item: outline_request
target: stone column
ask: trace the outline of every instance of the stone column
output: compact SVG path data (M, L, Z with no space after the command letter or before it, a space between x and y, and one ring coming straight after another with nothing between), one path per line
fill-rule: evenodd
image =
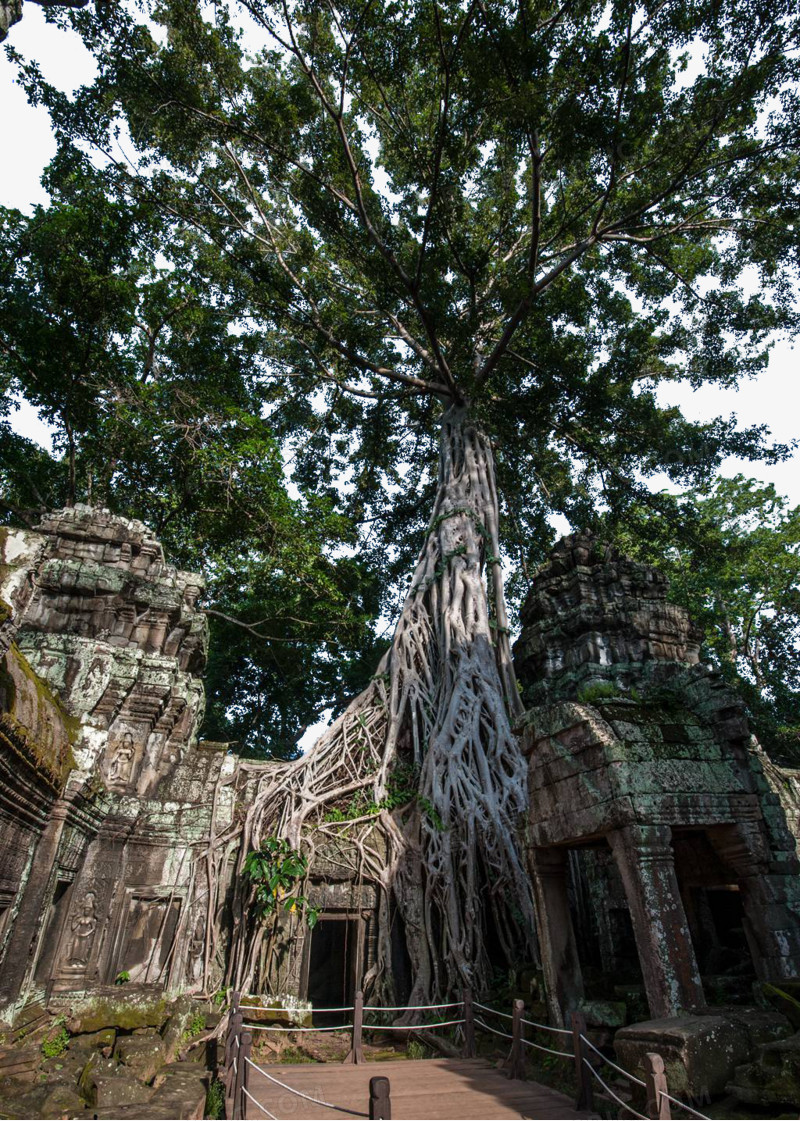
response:
M551 1018L556 1024L563 1025L570 1012L578 1008L584 994L583 981L567 894L568 872L568 849L552 847L531 849L531 867L538 922L538 931L546 991Z
M52 892L53 875L68 808L68 802L62 798L54 802L49 820L36 844L27 881L22 889L24 893L9 938L0 973L0 1005L8 1005L17 1000L25 983L31 981L30 971L34 964L44 916L49 908L48 890Z
M703 1006L705 1002L697 964L675 870L670 828L666 826L629 826L609 834L608 838L623 881L638 949L646 992L652 1017L656 1018L673 1016Z

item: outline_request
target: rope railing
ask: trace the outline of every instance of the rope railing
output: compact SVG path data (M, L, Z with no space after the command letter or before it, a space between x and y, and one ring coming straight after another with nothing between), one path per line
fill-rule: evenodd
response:
M710 1121L707 1115L701 1113L695 1110L690 1106L680 1100L675 1098L662 1089L658 1091L659 1095L663 1098L675 1105L691 1114L695 1118L699 1119L699 1121Z
M362 1030L393 1031L415 1031L428 1030L445 1026L460 1025L464 1023L464 1018L450 1020L438 1021L429 1024L407 1025L388 1025L362 1024Z
M644 1088L646 1085L645 1081L640 1079L616 1064L601 1052L587 1037L582 1035L582 1041L587 1046L607 1065L626 1078L630 1081Z
M248 1057L246 1062L249 1067L256 1070L270 1081L296 1096L313 1104L338 1112L368 1119L369 1114L360 1112L333 1104L304 1093L276 1078Z
M594 1078L599 1082L607 1096L640 1121L649 1121L648 1117L638 1112L620 1098L605 1082L589 1060L584 1058L583 1062L591 1073Z
M462 1053L466 1059L476 1057L476 1028L511 1044L505 1064L509 1078L525 1078L525 1047L574 1062L577 1091L576 1109L592 1112L593 1091L607 1097L635 1119L669 1121L671 1104L698 1121L709 1121L709 1117L668 1093L663 1059L653 1052L643 1056L644 1080L619 1066L588 1038L586 1020L581 1012L572 1013L571 1029L542 1024L524 1017L524 1002L515 999L511 1014L473 1000L470 992L465 990L462 1000L415 1006L365 1006L362 992L357 992L354 1005L317 1009L291 1009L241 1004L241 994L232 993L225 1059L226 1114L232 1118L244 1118L248 1100L267 1118L278 1121L254 1096L247 1084L248 1070L255 1070L276 1086L323 1108L357 1117L388 1117L391 1112L388 1079L378 1077L370 1080L370 1114L362 1113L307 1095L276 1078L250 1058L253 1031L280 1032L349 1032L353 1043L344 1062L356 1064L364 1063L363 1038L364 1031L412 1033L450 1027L461 1027ZM244 1022L243 1015L252 1010L289 1015L352 1012L352 1023L332 1026L288 1026ZM379 1014L436 1011L441 1012L453 1009L463 1010L463 1014L419 1024L383 1024L364 1021L364 1011ZM618 1095L596 1068L602 1063L645 1093L644 1114ZM572 1036L572 1050L566 1050L525 1038L524 1027L556 1036ZM496 1017L512 1024L510 1033L492 1025L485 1017Z

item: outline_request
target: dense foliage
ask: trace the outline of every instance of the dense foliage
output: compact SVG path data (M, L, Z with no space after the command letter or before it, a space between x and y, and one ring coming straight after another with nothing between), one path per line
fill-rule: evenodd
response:
M759 737L777 761L800 766L800 507L791 508L770 486L739 476L731 479L720 479L675 498L664 497L665 511L642 508L628 511L623 525L610 519L600 525L626 552L659 566L671 579L671 598L687 607L706 632L703 656L718 666L747 699Z
M437 427L443 399L468 400L494 448L512 602L553 537L545 515L561 511L576 525L591 523L601 505L632 539L643 517L664 524L670 503L648 496L647 478L663 471L681 488L708 481L728 454L771 461L788 453L730 417L694 424L663 402L674 379L729 385L762 369L773 332L797 326L798 14L790 0L547 3L542 0L374 3L144 0L52 16L76 27L98 62L98 79L70 99L48 83L33 61L19 63L31 97L49 106L61 148L48 179L54 205L32 217L3 216L2 378L57 426L54 458L3 431L3 480L7 515L76 497L100 500L152 523L175 559L208 572L214 608L270 637L268 643L219 616L212 658L210 735L240 739L256 750L285 749L323 706L337 705L372 672L373 617L393 614L433 499ZM288 455L299 497L290 497L281 467ZM74 146L94 153L96 173Z

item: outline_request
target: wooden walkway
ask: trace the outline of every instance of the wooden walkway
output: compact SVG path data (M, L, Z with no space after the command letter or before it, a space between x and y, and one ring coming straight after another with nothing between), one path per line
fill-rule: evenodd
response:
M278 1121L308 1121L362 1118L368 1115L370 1078L382 1075L390 1080L392 1121L430 1120L493 1121L497 1119L586 1119L597 1115L576 1111L570 1099L552 1089L530 1081L512 1080L484 1060L431 1059L372 1062L356 1065L321 1063L264 1066L273 1077L311 1097L340 1106L336 1111L313 1104L278 1086L252 1067L248 1071L248 1090ZM247 1106L246 1119L263 1119L266 1115L246 1097Z

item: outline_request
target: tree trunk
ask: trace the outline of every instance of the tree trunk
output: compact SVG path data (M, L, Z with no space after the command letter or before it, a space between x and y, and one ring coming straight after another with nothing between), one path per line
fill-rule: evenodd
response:
M335 851L357 879L373 879L382 885L377 962L367 981L377 995L391 996L390 925L395 906L402 916L413 975L412 1006L450 996L465 986L486 987L498 962L490 960L487 945L502 947L507 965L536 958L532 896L521 850L521 822L527 806L526 769L510 722L521 710L511 656L499 553L497 499L492 451L461 406L452 406L443 416L438 491L433 514L391 646L371 683L303 758L286 766L249 808L242 854L271 834L284 837L309 857L309 875L314 878L314 853ZM253 947L235 946L228 980L238 989L252 983ZM253 929L242 912L238 930ZM489 596L484 572L492 582Z

